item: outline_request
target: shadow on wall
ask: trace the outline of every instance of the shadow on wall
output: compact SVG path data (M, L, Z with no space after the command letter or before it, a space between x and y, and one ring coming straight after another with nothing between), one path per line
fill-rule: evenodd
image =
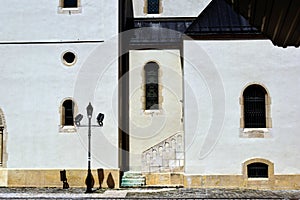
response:
M107 182L108 188L113 189L115 187L115 183L113 177L111 173L109 173L107 180Z
M66 170L61 170L60 173L60 179L63 183L63 189L68 189L69 187L69 183L68 185L67 179ZM103 182L105 178L104 171L102 168L98 168L100 169L97 169L97 172L99 184L99 189L103 188L102 187ZM112 172L110 172L107 177L106 184L107 182L107 187L111 189L115 188L115 182L111 173Z
M66 174L66 170L62 170L61 172L60 170L60 178L63 183L63 189L68 189L69 187L69 183L68 185Z
M103 188L102 187L102 185L104 178L104 171L101 167L100 169L97 169L98 178L99 182L99 189Z

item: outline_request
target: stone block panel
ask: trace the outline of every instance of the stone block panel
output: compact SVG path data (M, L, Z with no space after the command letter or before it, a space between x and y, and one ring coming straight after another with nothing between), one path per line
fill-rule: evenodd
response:
M184 165L184 159L183 142L184 144L183 137L183 133L177 133L172 136L157 144L143 152L142 156L143 170L145 172L159 173L162 172L174 172L179 170L177 169L181 169Z
M62 183L60 180L60 170L56 169L51 170L47 170L41 169L43 170L36 169L32 170L22 169L9 169L7 172L7 186L10 187L62 187ZM85 181L87 174L87 170L79 169L78 170L74 169L66 170L67 181L70 187L85 187ZM116 189L119 187L119 169L104 169L104 179L102 185L103 188L107 188L107 179L110 173L112 176L113 181ZM94 188L99 188L99 181L98 177L97 170L91 170L95 181Z
M194 175L188 176L190 175L185 175L184 180L184 187L189 188L225 188L258 189L281 190L289 190L287 189L300 190L300 175L274 175L273 179L263 178L246 178L242 175Z
M6 187L7 185L7 170L5 169L0 169L0 187Z

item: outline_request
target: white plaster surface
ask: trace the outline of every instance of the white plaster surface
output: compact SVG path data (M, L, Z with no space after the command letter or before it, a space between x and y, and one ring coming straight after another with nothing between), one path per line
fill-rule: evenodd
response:
M118 13L117 0L109 0L110 3L106 3L102 0L81 0L81 13L75 14L58 14L59 0L52 1L46 0L32 0L28 1L8 0L1 0L1 7L3 8L0 13L1 20L0 23L1 28L0 33L0 41L3 42L46 42L50 41L54 42L67 41L101 41L109 39L111 36L116 35L118 26L117 19L118 19L117 14Z
M86 107L90 101L94 107L94 115L91 124L96 124L97 113L101 112L105 114L104 127L92 129L92 168L118 168L118 140L117 111L118 92L117 85L118 75L117 52L118 13L117 0L111 0L108 5L102 0L81 0L81 13L62 14L58 12L59 1L39 0L24 1L10 0L2 0L1 5L4 9L0 12L1 22L0 39L1 43L0 48L0 74L1 80L0 89L1 95L0 106L5 115L8 137L6 146L8 155L7 168L66 168L87 168L87 128L81 127L74 133L63 133L59 131L60 121L60 107L63 99L71 97L77 104L79 113L83 114L85 118L81 124L87 124L86 115ZM61 58L65 51L73 51L77 56L77 61L73 66L69 67L63 64ZM83 43L65 43L63 42L78 42Z
M85 119L82 123L87 125L86 116L86 107L90 100L94 107L94 115L91 123L96 124L97 114L102 111L105 115L103 128L92 128L92 141L93 167L118 168L118 162L117 147L118 143L117 110L117 64L115 60L117 52L116 46L109 52L104 43L92 44L86 43L82 44L14 45L0 45L1 58L0 71L2 82L0 86L1 95L0 105L5 115L8 135L7 147L8 157L7 168L85 168L87 164L87 128L82 127L75 133L59 133L60 117L59 108L63 100L68 97L73 97L78 106L78 111L84 115ZM61 54L68 49L76 52L78 59L75 65L71 67L65 66L61 61ZM101 62L95 62L95 56L100 60L106 60L101 57L101 50L108 52L109 65ZM89 87L91 83L95 83L94 87ZM95 69L86 73L87 69ZM95 66L90 65L91 60Z
M299 126L300 109L299 105L300 97L299 91L300 83L299 75L300 71L299 64L300 50L295 48L281 48L273 46L269 40L251 41L184 41L185 60L184 64L185 86L184 102L185 112L185 138L186 152L185 173L190 174L242 174L242 163L252 158L264 158L274 163L275 174L300 174L300 158L298 153L300 149ZM259 83L266 87L270 94L271 100L271 115L273 124L270 138L239 138L240 120L240 108L239 99L245 86L250 83ZM211 126L221 127L220 132L209 132ZM214 87L220 83L220 87ZM223 105L222 99L226 99ZM203 149L208 146L212 148ZM223 115L221 110L225 111Z

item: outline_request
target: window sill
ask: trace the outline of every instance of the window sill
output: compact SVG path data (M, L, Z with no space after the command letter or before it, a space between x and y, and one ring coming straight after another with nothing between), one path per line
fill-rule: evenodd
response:
M243 138L270 138L271 136L271 132L269 128L241 128L240 131L240 137Z
M60 124L59 128L59 132L62 133L76 133L77 131L76 127L74 126L61 126Z
M160 109L156 110L144 110L144 114L149 115L157 114L156 115L163 113L162 112L162 110L158 110Z
M161 17L161 14L160 13L156 14L149 14L147 13L143 16L146 18L156 18Z
M58 14L77 14L82 12L82 7L72 8L68 8L58 7Z
M269 178L248 178L248 181L269 181Z

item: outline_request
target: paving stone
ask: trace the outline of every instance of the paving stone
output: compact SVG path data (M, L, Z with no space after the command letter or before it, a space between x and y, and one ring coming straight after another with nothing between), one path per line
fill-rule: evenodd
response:
M171 198L169 197L176 198L197 198L214 199L218 198L223 199L296 199L300 199L300 191L283 191L285 192L280 191L258 190L252 190L230 189L193 189L179 188L179 189L166 192L146 193L136 193L128 192L126 197L149 198Z
M107 190L105 189L97 190L91 194L85 194L85 188L70 188L66 190L59 188L0 188L0 199L120 199L153 199L201 199L300 199L300 190L282 190L278 191L264 190L233 189L201 189L173 188L152 188L120 189Z

